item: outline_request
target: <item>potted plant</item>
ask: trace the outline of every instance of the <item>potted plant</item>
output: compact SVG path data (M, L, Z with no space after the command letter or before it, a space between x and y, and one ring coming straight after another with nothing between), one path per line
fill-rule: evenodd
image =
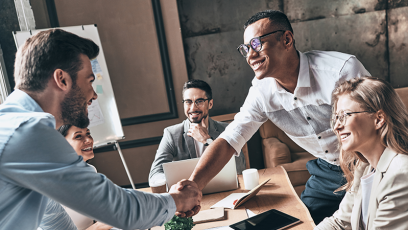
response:
M192 217L185 218L179 217L175 215L170 221L164 224L165 228L165 230L191 230L195 224L193 224L193 220Z

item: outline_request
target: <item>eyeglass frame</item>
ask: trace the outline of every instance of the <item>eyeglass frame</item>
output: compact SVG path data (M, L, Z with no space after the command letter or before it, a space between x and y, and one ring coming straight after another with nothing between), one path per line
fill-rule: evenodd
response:
M238 52L245 58L247 58L247 56L244 56L240 50L241 47L247 47L248 49L247 53L249 53L249 50L252 49L253 51L258 52L262 51L262 43L261 39L268 36L278 32L284 32L287 30L277 30L272 32L256 37L252 38L248 44L242 44L237 47ZM260 48L258 51L253 48L251 44L254 39L258 39L259 40ZM249 47L251 48L248 48Z
M195 99L194 104L198 107L202 106L205 102L205 101L209 101L213 99L208 98L206 99L202 98L200 98L196 100ZM187 101L191 101L189 102L193 103L193 101L189 99L185 100L182 100L182 102L184 105L188 105L184 103ZM197 101L200 101L198 100L203 100L203 104L201 105L199 105ZM191 105L190 103L189 107Z
M343 111L343 115L342 116L338 116L336 113L331 120L331 125L333 130L336 126L338 120L341 123L339 124L343 126L345 125L347 120L347 116L350 116L351 114L366 113L364 112L371 113L372 113L372 111L368 111L352 112L347 112L343 110L339 111L339 112ZM340 120L340 117L344 117L344 122Z

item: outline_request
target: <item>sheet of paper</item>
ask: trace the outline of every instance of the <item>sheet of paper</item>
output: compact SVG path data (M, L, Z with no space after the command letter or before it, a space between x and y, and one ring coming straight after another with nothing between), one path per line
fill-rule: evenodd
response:
M245 209L247 214L248 218L252 217L256 215L255 213L248 209Z
M210 222L202 223L197 225L192 229L194 230L198 230L209 229L217 227L227 227L232 224L241 221L245 219L247 219L247 215L244 209L234 209L236 210L230 209L225 209L227 219ZM224 229L228 229L230 228L226 228Z
M94 100L90 106L88 106L88 117L90 121L88 128L104 123L104 117L101 110L98 100Z
M221 220L226 218L225 214L224 209L223 207L218 207L216 208L207 210L203 210L201 211L196 215L192 217L193 219L193 223L195 224L207 222L216 221Z
M212 208L219 207L223 207L231 209L235 208L234 207L234 201L239 199L246 195L248 193L233 193L218 202L212 206L210 207Z
M102 70L97 59L96 58L92 60L91 61L92 70L97 80L102 80L103 74Z
M96 85L96 93L99 94L103 94L103 90L102 85Z
M227 226L221 226L223 227L219 227L209 228L205 230L233 230L231 227Z

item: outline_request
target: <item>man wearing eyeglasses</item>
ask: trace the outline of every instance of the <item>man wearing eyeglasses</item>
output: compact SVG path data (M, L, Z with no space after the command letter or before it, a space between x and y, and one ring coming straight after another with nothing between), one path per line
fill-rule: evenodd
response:
M183 99L184 111L187 118L181 123L165 128L164 133L149 174L149 185L152 186L159 184L164 183L165 179L162 164L168 162L196 158L201 157L205 149L212 144L215 139L224 131L228 123L215 121L209 117L209 110L213 107L212 91L210 86L205 82L201 80L190 80L183 85ZM242 152L239 149L240 155L235 158L236 162L237 172L239 175L245 168L245 160Z
M264 122L269 119L301 147L318 158L307 163L307 168L312 176L307 183L301 198L308 208L317 225L324 217L331 216L337 208L344 195L332 193L343 184L343 174L339 166L339 159L338 140L330 127L331 109L331 93L337 83L357 77L370 75L361 63L354 56L337 52L313 51L303 53L296 50L293 30L286 15L278 11L262 11L253 16L245 23L244 43L237 48L255 73L255 77L245 102L233 121L213 144L208 147L189 180L183 183L196 185L201 189L221 170L231 156L245 144Z

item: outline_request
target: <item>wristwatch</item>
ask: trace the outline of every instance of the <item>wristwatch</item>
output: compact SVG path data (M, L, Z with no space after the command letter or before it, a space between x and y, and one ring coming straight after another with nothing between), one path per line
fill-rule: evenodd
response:
M213 139L211 137L207 139L205 144L203 145L207 146L210 145L213 141Z

